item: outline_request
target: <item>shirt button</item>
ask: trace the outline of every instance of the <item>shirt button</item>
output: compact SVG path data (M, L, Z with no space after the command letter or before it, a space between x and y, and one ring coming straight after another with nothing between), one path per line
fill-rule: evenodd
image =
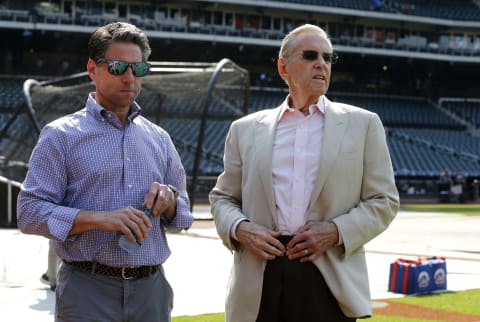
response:
M130 158L128 157L125 159L128 161L130 161Z
M126 187L131 188L134 186L132 184L127 184L129 185Z

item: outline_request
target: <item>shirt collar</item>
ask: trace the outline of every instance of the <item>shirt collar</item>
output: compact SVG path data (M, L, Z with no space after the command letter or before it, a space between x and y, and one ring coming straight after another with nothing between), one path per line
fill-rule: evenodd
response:
M95 92L91 92L88 96L87 103L86 102L87 111L91 112L97 119L102 121L105 120L105 116L108 111L102 106L96 102L95 97ZM131 104L128 119L129 119L131 123L141 112L141 108L135 101Z
M316 104L309 105L311 106L313 105L323 116L325 113L325 97L326 96L322 95L318 98L318 100ZM284 101L281 106L281 111L279 115L279 120L282 118L286 111L292 112L296 109L290 107L288 103L290 98L289 94L286 99Z

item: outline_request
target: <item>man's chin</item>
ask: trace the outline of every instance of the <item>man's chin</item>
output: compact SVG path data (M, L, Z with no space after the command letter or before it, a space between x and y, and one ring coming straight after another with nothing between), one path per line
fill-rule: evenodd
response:
M124 95L126 96L122 97L122 101L128 104L129 105L135 101L135 100L138 95L136 95L132 93L128 95Z

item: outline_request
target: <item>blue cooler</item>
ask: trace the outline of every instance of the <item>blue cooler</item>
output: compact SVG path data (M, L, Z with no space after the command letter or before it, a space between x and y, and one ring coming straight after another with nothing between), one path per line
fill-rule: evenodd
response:
M416 294L433 292L438 291L442 291L447 289L447 279L446 262L445 258L439 257L429 257L427 258L418 258L418 260L398 259L395 262L390 264L389 285L389 291L391 292L407 294Z

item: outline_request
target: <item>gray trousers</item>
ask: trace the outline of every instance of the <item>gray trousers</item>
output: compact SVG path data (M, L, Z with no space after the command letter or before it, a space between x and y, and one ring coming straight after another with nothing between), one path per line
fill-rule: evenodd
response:
M64 263L61 267L57 279L55 317L55 322L105 322L109 321L114 322L170 322L173 305L173 292L165 277L163 269L156 273L144 278L128 280L123 280L89 272L76 268Z

